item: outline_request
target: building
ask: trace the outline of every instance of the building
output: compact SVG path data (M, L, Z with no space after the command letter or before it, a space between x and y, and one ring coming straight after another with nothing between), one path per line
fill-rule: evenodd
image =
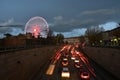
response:
M72 37L68 38L64 38L64 42L73 43L80 42L80 37Z
M109 46L119 46L120 44L120 27L118 27L112 30L103 32L102 34L102 38L103 38L101 42L103 42L104 45Z

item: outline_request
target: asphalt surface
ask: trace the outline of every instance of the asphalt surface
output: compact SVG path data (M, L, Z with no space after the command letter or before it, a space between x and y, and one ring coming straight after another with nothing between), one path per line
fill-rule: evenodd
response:
M63 46L60 50L56 52L56 55L52 56L52 58L47 62L45 64L41 69L41 70L36 76L33 80L84 80L81 77L81 73L83 72L87 72L89 75L89 79L85 79L88 80L117 80L117 78L116 78L108 72L105 70L100 66L90 59L84 55L83 51L77 49L76 51L76 48L72 45L65 45L67 46ZM69 69L70 77L68 78L63 78L61 75L63 67L67 67ZM80 66L80 68L76 68L75 65L75 60L72 60L71 57L72 57L75 56L75 59L78 59L80 64L82 65L82 69ZM68 64L67 66L63 66L62 64L63 60L63 58L67 58L68 60ZM85 70L82 70L83 69Z

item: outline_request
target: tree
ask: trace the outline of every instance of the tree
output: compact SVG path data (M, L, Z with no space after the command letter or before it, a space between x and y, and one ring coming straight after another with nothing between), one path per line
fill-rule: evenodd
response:
M102 38L102 34L100 33L104 31L103 27L95 26L93 27L87 28L86 32L85 33L89 40L89 43L92 44L92 43L97 44Z
M54 36L53 33L53 32L50 28L47 36L50 37Z
M21 33L16 36L18 37L26 37L24 36L26 35Z
M85 42L85 37L84 36L80 36L80 41L81 43Z
M87 29L85 33L87 36L90 35L97 34L103 31L104 31L103 27L95 26L88 28Z
M64 35L62 34L57 34L56 38L56 42L59 43L63 43L64 37Z
M3 35L7 36L5 37L8 38L12 36L10 33L7 33Z

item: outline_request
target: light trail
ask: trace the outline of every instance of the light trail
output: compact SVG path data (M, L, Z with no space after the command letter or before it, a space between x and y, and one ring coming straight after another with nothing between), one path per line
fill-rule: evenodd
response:
M50 65L47 71L46 72L47 75L52 75L54 71L55 67L55 65L54 64L50 64Z

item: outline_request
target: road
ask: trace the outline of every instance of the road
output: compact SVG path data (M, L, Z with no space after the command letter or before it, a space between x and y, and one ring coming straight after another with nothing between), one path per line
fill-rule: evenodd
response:
M117 78L116 78L108 72L102 68L93 61L84 55L84 53L79 49L78 49L73 45L66 45L64 46L58 51L56 53L44 66L44 67L38 75L32 80L117 80ZM71 75L68 77L63 77L62 74L63 70L64 72L63 68L68 68L68 71L67 72ZM86 73L87 75L87 79L84 79L81 77L83 73ZM78 64L78 66L75 65ZM65 62L66 59L66 64ZM64 61L64 65L63 63Z

